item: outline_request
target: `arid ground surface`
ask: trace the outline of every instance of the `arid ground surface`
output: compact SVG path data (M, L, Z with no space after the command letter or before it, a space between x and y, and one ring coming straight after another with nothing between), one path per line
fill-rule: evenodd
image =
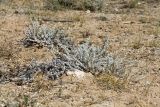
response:
M82 41L85 38L89 37L97 44L101 44L101 41L106 34L110 41L109 52L115 56L124 59L125 69L125 73L129 75L125 79L122 78L123 83L117 80L117 77L105 74L98 77L94 76L86 72L84 77L80 79L72 75L62 76L62 84L59 83L59 80L53 81L47 80L40 74L35 75L34 82L23 85L19 85L14 82L0 83L0 107L78 107L160 107L160 1L152 0L140 0L136 7L131 8L126 6L128 2L125 2L128 0L106 0L105 4L105 8L102 12L98 11L94 12L78 10L66 9L55 11L43 9L43 5L42 1L34 0L25 1L13 0L12 2L2 3L0 5L0 76L3 74L10 75L14 75L14 69L17 65L20 66L30 63L33 58L40 61L50 60L53 55L44 48L39 49L35 47L25 48L19 41L25 37L24 31L31 22L31 20L37 20L42 24L44 24L51 28L56 28L63 29L72 39L78 43Z

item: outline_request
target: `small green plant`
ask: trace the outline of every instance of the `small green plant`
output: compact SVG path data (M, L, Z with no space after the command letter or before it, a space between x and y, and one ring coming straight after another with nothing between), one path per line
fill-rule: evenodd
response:
M29 96L25 95L24 96L23 101L24 99L23 103L25 107L28 107L29 105Z
M36 102L36 101L32 99L29 95L20 95L18 99L17 97L18 103L19 101L19 106L15 106L18 107L34 107Z
M130 0L128 3L128 8L136 8L138 4L139 0Z

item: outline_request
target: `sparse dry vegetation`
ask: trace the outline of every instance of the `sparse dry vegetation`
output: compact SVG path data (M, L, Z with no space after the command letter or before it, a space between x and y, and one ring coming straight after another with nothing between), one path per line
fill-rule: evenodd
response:
M132 44L132 46L134 49L138 49L142 47L144 45L140 42L142 42L142 39L140 37L136 37L138 38L135 38Z
M45 8L48 9L53 10L57 10L65 8L66 8L70 9L69 8L73 9L82 10L88 10L93 11L102 10L103 6L103 2L104 4L103 0L46 0L45 3Z
M159 0L76 0L0 0L0 83L0 107L85 107L154 107L159 107L160 90L159 88L160 84L159 74L160 66L160 15Z
M118 91L122 91L123 90L124 91L125 90L127 85L127 81L123 78L124 79L119 79L121 78L114 76L116 75L110 74L104 74L102 75L101 75L96 78L97 79L97 83L102 89L106 89L113 90L111 89Z
M14 59L14 57L16 53L15 49L14 49L12 41L9 41L7 40L8 38L2 36L0 37L4 40L1 42L0 47L0 58L3 59L11 60L13 57ZM5 39L3 39L3 38L4 38Z

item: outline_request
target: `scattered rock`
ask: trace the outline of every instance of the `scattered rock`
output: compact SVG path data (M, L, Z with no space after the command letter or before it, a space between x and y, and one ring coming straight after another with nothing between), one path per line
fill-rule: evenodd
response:
M79 79L84 79L84 78L86 75L87 74L83 71L81 71L77 69L73 70L75 71L67 71L67 75L72 75L78 78Z

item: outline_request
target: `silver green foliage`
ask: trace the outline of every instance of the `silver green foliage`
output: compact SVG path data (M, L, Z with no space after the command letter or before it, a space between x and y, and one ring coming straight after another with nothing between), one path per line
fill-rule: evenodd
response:
M47 27L44 25L40 25L38 21L35 21L30 24L28 28L25 32L26 37L22 40L23 44L25 47L29 47L35 45L42 46L42 47L44 46L50 48L56 48L53 46L63 45L67 45L65 46L72 47L73 45L73 43L62 30L56 29L51 29Z
M46 47L57 56L50 62L46 63L31 63L29 66L18 70L22 73L19 74L20 77L31 79L34 73L38 71L43 72L47 75L48 78L52 79L56 79L62 75L67 71L76 69L81 70L86 72L90 72L95 75L104 72L110 72L118 74L122 74L124 70L121 62L113 57L107 50L109 46L109 42L107 36L105 38L101 47L94 44L88 39L84 42L80 44L76 45L75 44L65 33L61 30L50 29L43 25L41 25L37 22L33 22L29 27L26 32L26 38L24 38L22 42L25 47L27 47L35 45L41 45L42 47Z

